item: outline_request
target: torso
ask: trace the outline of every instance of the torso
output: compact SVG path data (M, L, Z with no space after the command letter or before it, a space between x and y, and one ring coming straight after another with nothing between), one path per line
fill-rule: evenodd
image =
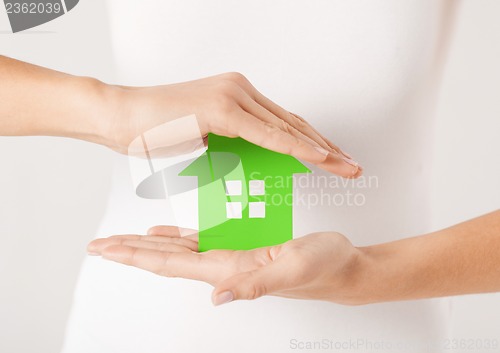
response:
M441 52L444 46L451 1L421 0L351 1L329 0L234 1L218 0L152 1L108 0L113 47L119 83L130 85L150 85L184 81L230 71L244 73L260 91L287 109L301 115L337 144L354 156L365 168L365 180L345 187L340 181L316 169L295 191L307 200L294 208L294 231L297 236L321 230L335 230L347 235L355 245L374 244L429 231L429 157L431 149L433 104L438 83ZM294 343L325 339L340 341L390 342L394 352L403 351L394 347L398 342L439 343L447 334L448 302L440 300L382 304L351 308L330 303L266 298L253 302L232 303L224 307L212 308L210 301L210 287L206 284L176 279L165 279L137 270L92 258L85 262L77 291L65 349L65 353L86 352L283 352L296 351ZM136 196L129 175L126 157L117 156L115 179L106 216L97 236L128 233L143 233L150 225L170 223L166 201L142 199Z

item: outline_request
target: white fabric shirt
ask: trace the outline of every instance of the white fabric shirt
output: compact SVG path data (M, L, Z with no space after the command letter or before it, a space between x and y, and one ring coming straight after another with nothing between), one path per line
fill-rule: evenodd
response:
M365 170L364 184L334 185L337 179L316 168L297 192L310 199L309 205L299 204L294 208L294 232L296 237L317 231L334 230L343 233L359 246L384 242L429 232L429 156L431 149L433 108L452 1L422 0L384 0L374 1L308 0L251 1L209 0L159 1L107 0L118 83L130 85L154 85L185 81L230 71L244 73L260 91L287 109L301 115L362 164ZM63 353L196 352L285 352L334 350L402 352L406 349L431 345L437 353L448 333L449 306L445 298L350 307L324 302L265 297L253 302L237 302L215 308L210 301L211 288L208 284L180 279L169 279L97 258L88 258L83 266L67 331ZM173 223L167 200L147 200L136 196L130 176L127 157L117 155L115 175L107 212L96 237L130 233L144 234L148 226Z

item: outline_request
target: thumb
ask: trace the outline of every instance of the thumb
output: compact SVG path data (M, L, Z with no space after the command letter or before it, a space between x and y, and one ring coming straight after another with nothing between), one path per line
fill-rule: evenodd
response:
M214 290L212 296L212 303L216 306L236 300L253 300L263 296L280 290L289 287L289 278L286 266L283 263L275 262L264 267L254 270L237 274L219 283Z

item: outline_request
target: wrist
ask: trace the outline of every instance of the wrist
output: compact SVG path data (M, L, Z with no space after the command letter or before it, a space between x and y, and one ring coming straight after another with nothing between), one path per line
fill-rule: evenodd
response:
M102 116L99 120L102 144L115 151L124 154L128 154L130 145L136 138L149 128L147 122L151 113L144 113L140 108L144 106L149 107L151 103L145 99L141 89L124 86L107 85L102 83L98 89L100 98L103 103Z
M421 259L415 256L414 246L408 245L409 239L402 240L358 248L360 253L358 262L356 268L355 280L353 286L356 296L357 304L366 304L414 299L420 298L419 293L423 285L426 271Z
M100 144L113 149L118 149L118 144L115 126L120 125L116 123L121 114L120 110L122 91L120 87L110 85L93 78L85 77L78 77L73 79L71 85L75 91L73 105L73 109L78 117L78 119L68 133L69 137L71 137L91 142Z
M351 305L363 305L395 300L392 296L395 294L398 283L397 266L395 267L395 256L383 245L387 244L381 244L364 247L356 247L355 255L346 273L346 282L345 286L346 292L346 304Z

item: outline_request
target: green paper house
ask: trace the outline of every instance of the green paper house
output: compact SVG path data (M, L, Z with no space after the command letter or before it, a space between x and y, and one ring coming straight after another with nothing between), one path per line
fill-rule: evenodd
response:
M278 153L259 147L240 138L230 138L209 134L207 151L180 173L181 176L197 176L198 183L199 252L213 249L222 249L245 250L283 243L293 238L293 174L311 172L307 167L291 156Z

